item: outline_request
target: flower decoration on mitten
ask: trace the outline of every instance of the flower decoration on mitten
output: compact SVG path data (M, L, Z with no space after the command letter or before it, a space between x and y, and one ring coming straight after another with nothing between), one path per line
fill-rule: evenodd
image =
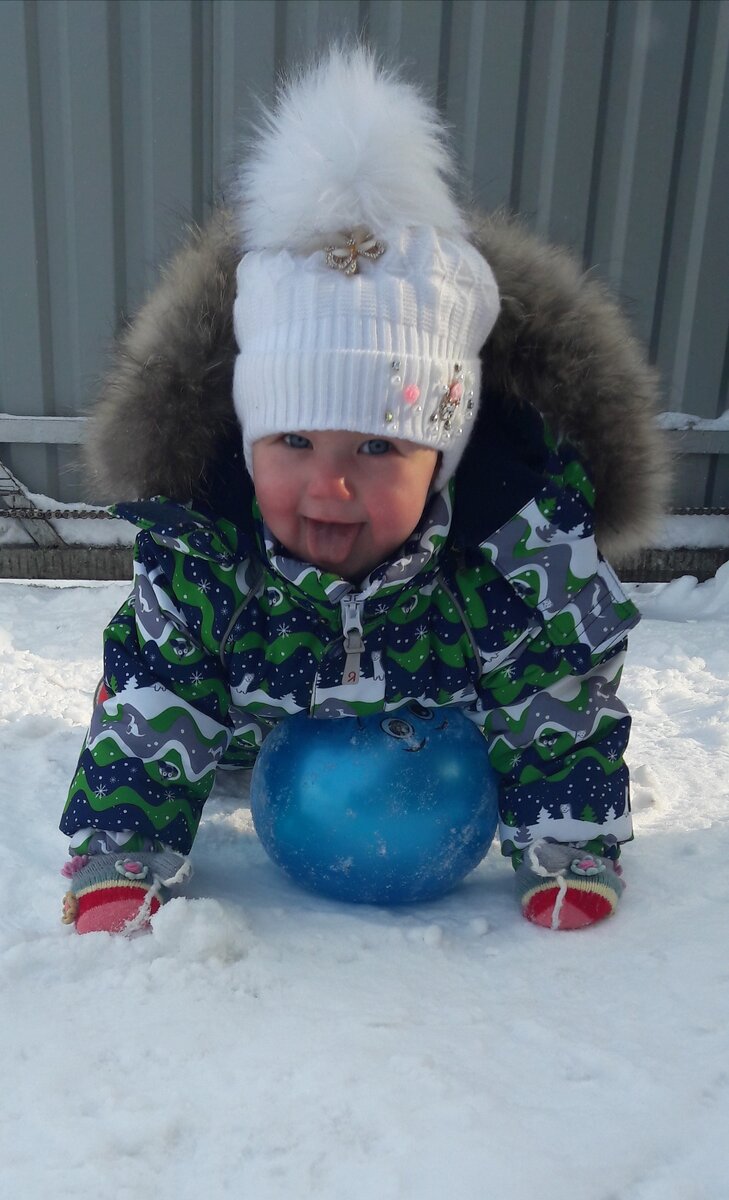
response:
M149 927L150 918L169 897L172 889L185 883L193 872L188 860L175 852L166 849L158 852L84 855L71 858L61 872L71 880L70 890L64 895L62 919L64 924L74 924L78 933L99 932L130 934Z
M524 916L533 923L552 929L569 930L587 927L611 915L615 910L625 885L614 863L607 858L569 844L559 844L541 839L527 847L516 871L516 880Z

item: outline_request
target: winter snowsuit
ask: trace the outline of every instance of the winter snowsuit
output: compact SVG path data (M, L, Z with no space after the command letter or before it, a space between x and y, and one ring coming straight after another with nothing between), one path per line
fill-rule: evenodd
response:
M90 460L107 491L149 495L171 480L173 497L118 505L118 514L138 524L133 591L105 632L104 678L111 697L96 706L60 826L68 835L84 829L130 830L188 852L219 766L251 766L265 733L284 715L304 710L317 717L346 719L416 703L430 708L458 704L483 729L500 783L500 833L505 854L543 836L569 841L623 842L632 836L625 751L631 719L616 695L628 632L639 616L596 546L594 476L609 479L615 463L596 460L605 415L586 417L574 395L606 396L614 419L622 403L630 464L643 463L629 502L622 495L596 512L617 546L635 543L659 499L664 463L662 449L649 428L654 384L609 302L591 285L585 292L570 264L508 225L485 226L481 233L505 298L504 317L484 351L484 390L477 427L450 488L432 497L417 529L398 555L356 586L290 558L263 525L241 459L240 437L221 396L234 353L229 326L235 248L223 217L177 263L119 348L117 364L92 425ZM535 361L532 398L500 345L515 355L531 319L518 292L531 284L537 301L546 256L562 278L547 298L564 316L542 339L525 343ZM189 431L179 457L164 424L176 407L178 431L190 414L204 431L197 463L190 460ZM600 315L621 349L613 369L628 393L602 387L608 336L596 327ZM164 436L149 466L143 400ZM556 381L567 363L576 383L562 409L555 405ZM578 327L593 334L589 360L575 343ZM182 321L195 332L182 349ZM136 436L116 436L131 420ZM203 413L207 364L209 413Z

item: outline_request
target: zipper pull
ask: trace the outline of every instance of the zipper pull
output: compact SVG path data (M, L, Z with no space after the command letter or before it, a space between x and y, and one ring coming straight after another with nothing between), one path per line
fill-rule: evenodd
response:
M364 647L361 612L364 602L360 600L343 599L341 602L343 632L344 636L344 648L346 656L342 680L343 684L358 684L360 677L360 671L361 657Z

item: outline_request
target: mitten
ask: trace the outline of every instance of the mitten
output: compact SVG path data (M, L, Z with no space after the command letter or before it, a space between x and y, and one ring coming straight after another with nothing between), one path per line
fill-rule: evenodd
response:
M526 848L522 861L516 871L516 881L524 916L533 923L552 929L569 930L584 928L612 915L625 886L614 864L608 859L577 847L540 840Z
M170 896L170 889L185 883L192 873L189 861L173 851L167 849L155 852L84 855L71 858L61 872L71 880L70 890L64 895L62 920L64 924L74 924L78 934L99 931L130 934L149 927L150 918Z

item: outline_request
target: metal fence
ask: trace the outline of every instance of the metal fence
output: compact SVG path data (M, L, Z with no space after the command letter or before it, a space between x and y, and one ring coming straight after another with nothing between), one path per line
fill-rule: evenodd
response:
M61 500L88 498L76 457L81 421L52 419L78 417L92 392L119 320L139 303L189 218L202 222L221 195L257 96L269 99L279 70L335 37L361 35L429 89L452 125L469 192L484 209L507 205L547 237L571 246L593 272L611 284L664 376L666 408L715 421L729 406L729 204L729 0L4 0L0 7L0 164L0 457L26 485ZM717 427L676 436L683 453L675 504L729 506L729 431Z

